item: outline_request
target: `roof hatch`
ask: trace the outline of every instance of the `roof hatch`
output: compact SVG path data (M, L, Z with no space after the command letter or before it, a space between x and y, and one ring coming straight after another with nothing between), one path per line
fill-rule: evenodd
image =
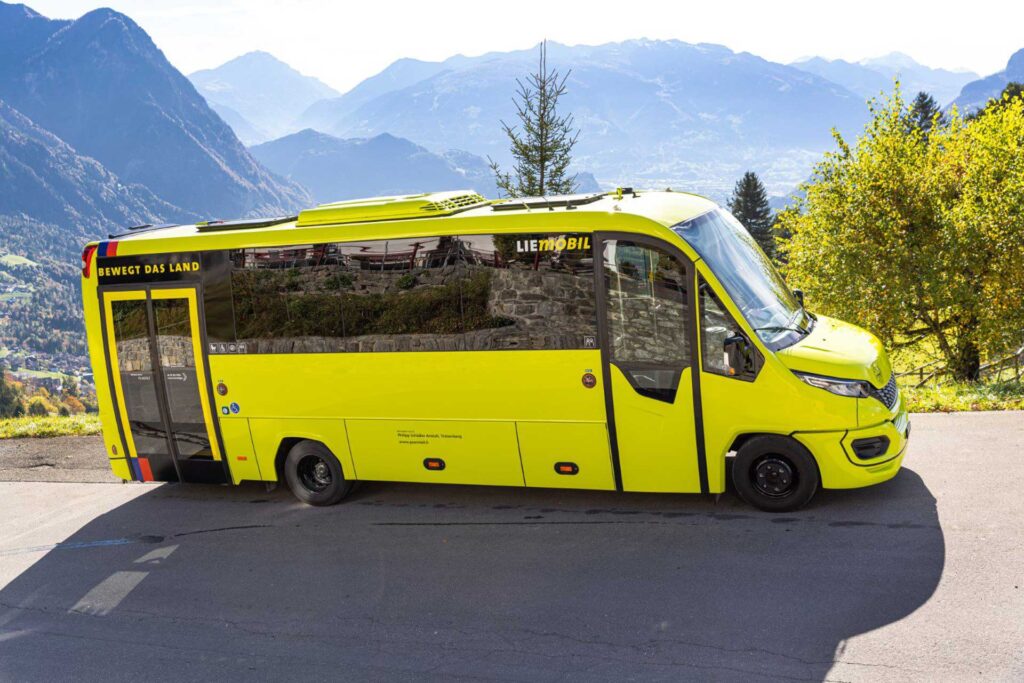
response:
M433 217L450 215L464 210L488 205L490 201L470 190L454 191L359 199L326 204L303 211L299 214L296 227L303 227L323 225Z

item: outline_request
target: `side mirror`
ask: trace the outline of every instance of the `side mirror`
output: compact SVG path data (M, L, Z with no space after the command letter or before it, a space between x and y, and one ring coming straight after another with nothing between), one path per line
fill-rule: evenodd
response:
M804 294L803 290L799 289L793 289L792 292L798 301L801 307L804 308Z
M748 340L743 335L734 335L726 338L723 342L723 348L725 353L728 366L728 372L730 376L734 376L741 375L753 369L750 360L750 348Z

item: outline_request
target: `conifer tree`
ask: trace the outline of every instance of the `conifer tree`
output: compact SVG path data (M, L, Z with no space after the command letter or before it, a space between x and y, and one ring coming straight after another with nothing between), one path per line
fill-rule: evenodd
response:
M490 160L491 168L495 174L497 187L508 197L540 196L573 193L577 186L575 175L568 176L572 150L580 132L574 128L573 115L561 116L558 112L559 99L567 92L566 83L571 71L562 76L557 70L547 68L546 41L540 43L538 69L523 81L517 79L518 88L515 100L519 125L513 127L501 120L502 127L509 140L514 164L513 172L503 172L497 162Z
M775 251L773 228L774 218L768 200L766 190L756 173L748 170L735 185L732 196L728 202L728 208L732 213L744 226L767 255L773 258Z
M910 113L910 124L927 135L932 128L940 111L939 105L930 94L924 91L919 91L911 104ZM940 115L938 121L942 123L942 118Z

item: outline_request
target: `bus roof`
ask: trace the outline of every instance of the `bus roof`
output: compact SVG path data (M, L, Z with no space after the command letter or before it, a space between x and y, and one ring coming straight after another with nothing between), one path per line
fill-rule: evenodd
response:
M304 229L403 221L415 222L442 219L460 220L469 218L506 217L571 212L577 221L584 214L614 214L638 216L667 227L704 213L716 206L711 200L689 193L670 191L634 191L629 187L611 192L543 197L489 200L470 190L368 198L325 204L300 212L297 216L231 221L208 221L184 225L138 226L123 234L111 235L112 240L138 242L215 235L221 236L236 235L241 239L260 239L272 231L278 238L284 231L299 239Z

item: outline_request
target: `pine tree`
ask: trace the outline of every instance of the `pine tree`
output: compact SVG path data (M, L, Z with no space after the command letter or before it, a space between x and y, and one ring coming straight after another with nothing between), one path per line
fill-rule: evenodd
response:
M772 258L775 253L775 246L773 229L774 217L769 204L765 188L755 172L747 171L735 185L732 196L728 202L728 208L732 213L744 226L767 255Z
M919 91L911 105L910 112L910 122L912 126L920 130L927 135L931 130L933 125L936 121L936 115L940 113L940 108L938 104L930 94L924 91ZM943 121L940 115L938 121Z
M559 100L566 92L566 83L571 71L561 76L558 71L547 67L546 54L546 40L540 44L538 70L528 76L525 83L517 79L518 88L515 101L520 130L501 121L501 125L510 142L511 154L515 162L513 172L503 172L495 160L490 160L491 168L495 174L497 187L508 197L542 196L573 193L577 186L575 175L567 176L572 153L580 131L574 129L573 115L559 116L557 108Z

